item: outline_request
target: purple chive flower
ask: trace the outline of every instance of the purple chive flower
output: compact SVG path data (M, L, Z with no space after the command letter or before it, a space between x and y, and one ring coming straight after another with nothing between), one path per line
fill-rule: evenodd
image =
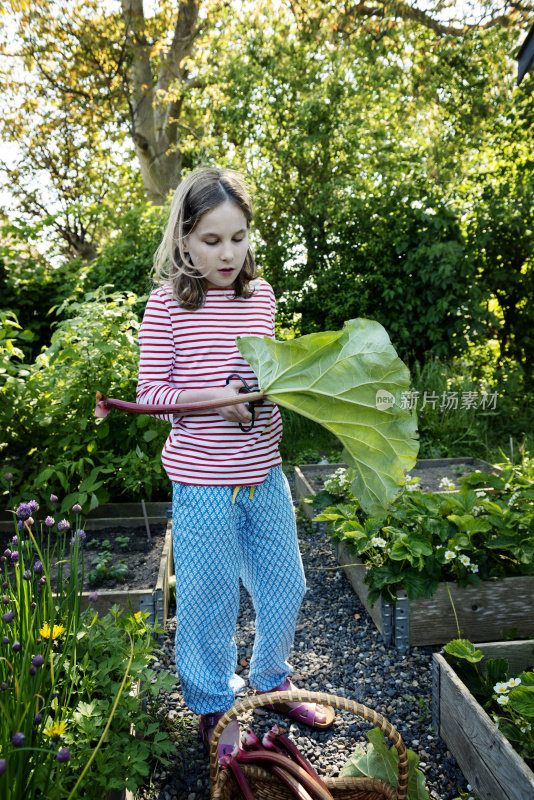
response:
M13 563L17 563L19 559L19 555L18 551L13 551L11 554L11 560Z
M16 535L12 537L12 543L15 545L19 544L18 543L18 535L17 537Z
M9 644L9 638L6 636L4 636L2 640L2 644L6 645Z
M36 674L37 670L32 664L29 669L29 672L30 676L34 676Z
M43 714L39 713L34 717L34 724L36 725L40 725L42 721L42 715Z
M0 690L2 691L6 691L8 687L7 683L3 682L0 685Z
M51 699L54 699L58 697L59 695L60 694L56 691L51 693Z
M21 648L21 646L19 642L17 641L15 641L12 646L13 651L15 652L19 652Z
M3 477L8 483L12 481L13 477L13 474L9 472L5 472Z
M39 584L41 585L45 585L46 583L46 578L47 577L43 576L39 579Z
M43 566L42 562L39 560L34 563L34 565L33 569L35 574L38 575L42 574L43 570Z
M9 558L11 557L12 551L8 548L7 547L4 551L3 555L7 558Z
M71 756L71 751L67 748L61 748L57 754L56 758L58 762L62 763L66 763L70 760Z
M65 518L58 523L58 532L65 531L63 530L68 531L70 528L70 524Z
M2 615L2 619L5 623L9 624L15 617L15 611L11 610Z
M80 529L78 529L75 533L71 540L71 545L74 546L78 540L82 545L85 541L87 537L87 536L84 530Z
M8 596L3 596L2 601L4 604L8 604L10 601L10 597Z
M55 524L55 521L53 517L49 515L45 518L45 525L50 528L51 527Z
M16 510L16 515L19 520L26 520L30 517L32 513L32 509L29 504L21 503Z
M37 511L39 510L39 504L34 500L30 500L28 504L29 507L31 508L32 514Z
M37 604L34 602L32 602L30 607L33 609L35 609Z
M7 770L7 763L6 759L0 758L0 776L4 774Z
M17 527L19 531L22 530L23 526L23 522L22 520L18 520L17 523Z
M95 602L97 601L99 596L97 592L91 592L88 594L88 598L89 602Z
M2 584L2 589L6 590L7 589L8 589L10 585L8 581L4 581Z
M82 508L80 504L78 503L76 503L72 508L73 513L78 514L82 512Z
M38 667L36 668L42 667L45 662L44 658L41 654L37 654L32 658L32 662L33 666Z
M58 498L55 494L51 494L50 497L50 502L52 503L56 503L58 502Z
M11 738L12 744L17 747L19 747L23 745L25 740L25 735L21 732L16 732Z
M26 580L30 580L32 576L31 570L27 569L28 570L25 570L22 577Z

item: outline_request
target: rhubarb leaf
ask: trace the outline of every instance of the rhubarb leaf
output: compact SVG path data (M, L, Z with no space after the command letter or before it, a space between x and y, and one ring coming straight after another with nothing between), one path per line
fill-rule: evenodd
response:
M398 753L394 747L388 747L388 743L382 731L378 728L374 728L366 734L370 742L365 749L362 745L357 747L340 772L340 777L372 778L382 780L396 787L398 779ZM424 775L418 768L419 758L414 751L407 749L409 776L407 792L407 800L430 800L430 796L425 786Z
M239 350L255 372L260 388L272 401L319 423L335 434L345 447L344 456L347 464L355 470L353 492L364 510L372 516L383 516L404 485L406 472L415 465L418 449L415 413L402 407L402 393L410 389L409 372L396 353L384 328L378 322L356 318L346 323L341 331L315 333L290 341L275 341L267 337L239 336L237 342Z

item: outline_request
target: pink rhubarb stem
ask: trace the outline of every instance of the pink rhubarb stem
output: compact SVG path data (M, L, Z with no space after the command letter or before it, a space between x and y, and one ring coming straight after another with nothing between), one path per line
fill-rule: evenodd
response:
M248 752L240 751L236 757L242 764L260 764L270 769L277 767L288 773L299 782L310 795L318 800L333 800L331 793L305 770L286 756L282 756L276 753L267 751L258 751Z
M279 730L277 726L274 726L271 733L275 734L276 742L280 744L284 751L291 757L305 770L327 791L329 791L325 783L317 773L311 764L291 740L288 736L280 732L276 733Z
M236 759L233 755L228 755L221 758L219 764L224 768L229 768L232 772L239 788L242 793L245 800L255 800L252 790L241 768Z
M289 790L299 800L312 800L311 796L301 784L284 770L279 767L275 766L270 768L272 772ZM250 728L249 728L242 738L242 745L246 750L253 751L264 750L265 748L262 743Z
M130 413L145 414L154 414L177 413L185 411L210 409L252 402L264 399L265 395L262 391L243 393L224 400L199 401L192 403L162 404L139 404L112 398L106 398L97 391L97 402L95 410L95 416L105 416L112 408Z

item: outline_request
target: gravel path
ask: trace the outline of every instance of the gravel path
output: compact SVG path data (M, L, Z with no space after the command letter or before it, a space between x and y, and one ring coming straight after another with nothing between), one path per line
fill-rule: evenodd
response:
M381 713L399 730L406 745L419 755L427 786L433 800L452 800L467 786L456 762L432 728L430 707L432 690L431 664L433 648L417 647L402 655L394 648L385 646L378 631L341 570L328 571L320 568L335 566L332 546L323 533L312 530L309 523L301 522L299 526L301 549L307 576L308 590L301 608L291 661L294 668L292 678L298 686L311 690L332 692L363 703ZM190 735L172 765L159 770L152 776L151 787L140 794L141 800L209 800L208 761L197 738L198 718L184 706L179 690L161 699L161 710L171 718L181 717ZM322 774L336 776L358 742L366 742L365 732L370 726L348 714L337 712L335 723L328 732L318 733L304 726L291 725L289 734ZM237 632L238 662L250 660L254 633L254 613L248 594L243 589ZM241 720L261 735L276 721L289 728L289 719L259 710ZM160 659L154 668L171 670L174 674L174 627L171 619ZM238 670L246 677L247 667L238 666Z

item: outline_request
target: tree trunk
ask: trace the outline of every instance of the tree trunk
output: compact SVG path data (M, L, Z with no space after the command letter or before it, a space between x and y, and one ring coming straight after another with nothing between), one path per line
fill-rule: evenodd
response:
M200 29L197 24L200 0L186 0L180 2L172 41L167 54L162 60L157 76L155 76L150 56L151 45L146 36L143 0L121 0L123 16L130 41L131 61L129 77L131 85L130 105L131 133L138 157L147 198L157 205L163 204L169 191L177 187L181 177L182 157L180 149L180 133L178 121L181 110L181 100L167 99L168 92L177 81L184 86L190 85L183 62L190 53Z

